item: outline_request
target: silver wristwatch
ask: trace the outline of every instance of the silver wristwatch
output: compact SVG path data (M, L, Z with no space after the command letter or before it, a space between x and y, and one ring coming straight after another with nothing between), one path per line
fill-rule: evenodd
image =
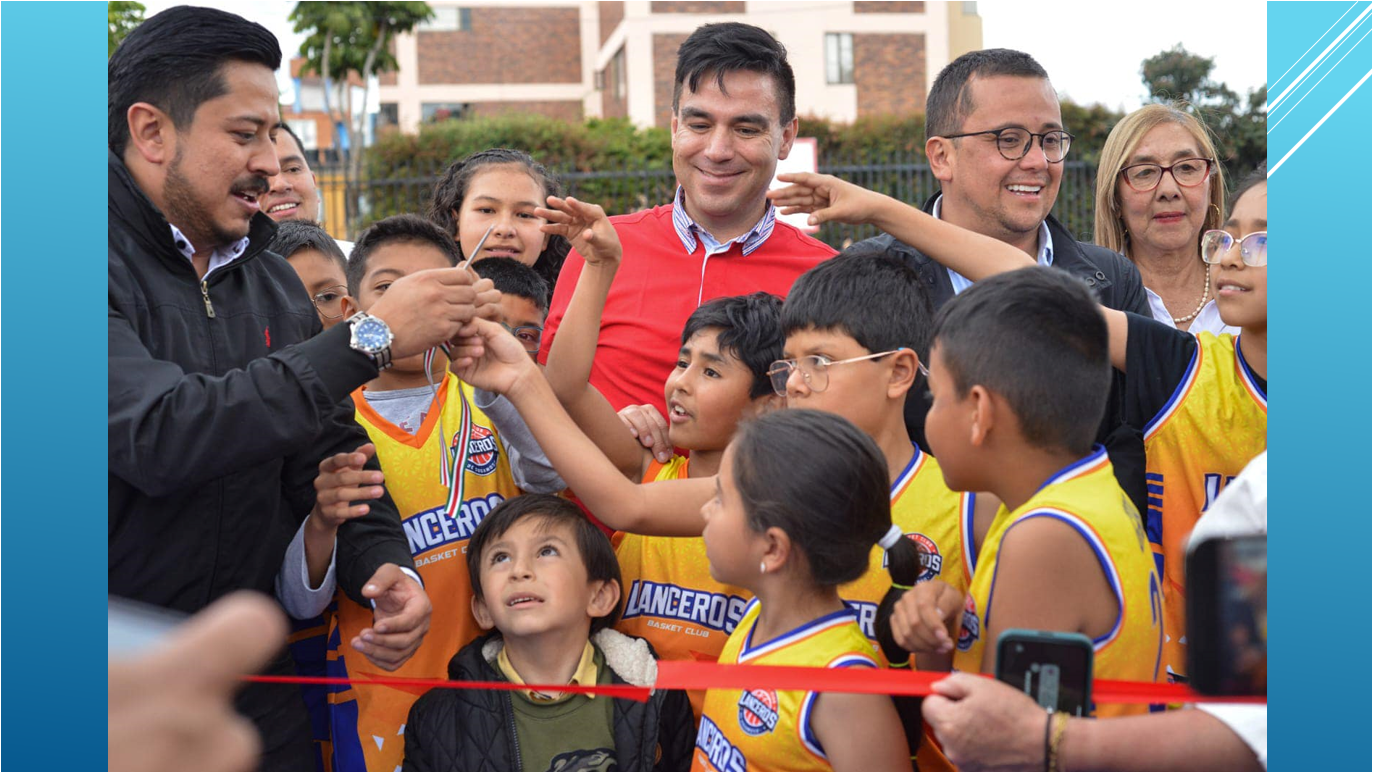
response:
M359 312L347 320L351 330L350 344L351 348L370 357L381 371L392 366L391 352L390 348L393 340L393 335L384 321L365 312Z

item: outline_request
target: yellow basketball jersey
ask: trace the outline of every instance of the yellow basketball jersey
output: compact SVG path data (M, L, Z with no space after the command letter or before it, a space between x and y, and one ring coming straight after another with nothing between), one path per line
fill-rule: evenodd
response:
M974 495L948 490L936 459L916 446L914 456L891 487L891 520L922 549L923 570L917 582L938 578L960 591L965 591L972 573L963 545L972 544ZM857 580L839 587L839 596L857 611L860 629L876 647L875 619L878 606L892 585L886 553L880 546L873 546L868 571ZM878 656L880 665L885 668L888 664L879 647Z
M1232 335L1199 334L1193 359L1170 400L1144 429L1148 507L1146 528L1163 582L1166 618L1163 676L1187 673L1184 564L1186 540L1199 517L1243 467L1266 448L1266 394L1245 362Z
M391 676L445 678L451 657L481 632L471 613L471 592L466 553L467 543L478 524L502 501L519 494L498 435L490 419L470 402L465 385L448 373L418 432L413 436L378 415L359 390L353 395L358 423L363 426L376 446L387 489L396 504L418 570L432 605L431 626L417 652L396 672L384 672L351 647L351 640L373 624L372 610L339 593L337 614L330 634L329 675L359 678ZM403 760L403 729L410 707L423 691L395 687L356 685L330 688L330 711L337 770L396 770ZM446 513L450 489L441 482L442 442L452 448L459 439L465 411L471 418L462 502L455 518Z
M753 595L747 590L717 582L711 576L703 538L643 536L621 532L616 534L616 554L620 563L625 600L621 617L616 628L626 634L648 639L661 660L717 660L729 636L734 631ZM675 456L665 464L654 461L644 476L644 482L684 479L688 476L689 463L687 457ZM705 690L688 691L695 717L700 718Z
M1102 679L1154 681L1159 669L1163 633L1162 594L1149 546L1136 509L1118 485L1104 448L1098 446L1092 453L1055 474L1031 498L1012 513L1001 507L984 541L967 598L953 663L955 669L976 673L981 671L984 647L996 645L983 637L988 628L987 616L995 586L999 548L1007 532L1020 522L1037 517L1055 518L1074 528L1093 550L1118 602L1118 616L1113 630L1094 640L1093 677ZM1110 705L1096 712L1097 717L1147 712L1147 707Z
M833 770L811 726L811 718L818 692L759 689L709 689L698 731L692 771L826 771ZM877 667L876 654L855 621L855 610L847 609L828 614L763 644L752 640L761 607L758 600L751 601L720 655L719 663L734 664L824 667L828 668Z

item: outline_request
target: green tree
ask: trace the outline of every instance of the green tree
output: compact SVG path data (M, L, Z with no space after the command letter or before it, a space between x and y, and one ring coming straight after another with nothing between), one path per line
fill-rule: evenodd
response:
M1195 106L1203 106L1233 103L1237 98L1235 93L1224 84L1213 80L1210 75L1214 67L1214 59L1190 53L1179 43L1174 47L1142 61L1140 75L1148 90L1150 98L1156 101L1182 101Z
M129 32L144 20L145 7L141 3L116 1L107 3L109 47L107 56L111 56L120 43Z
M1214 59L1193 54L1180 44L1142 61L1140 75L1152 101L1175 101L1198 118L1213 132L1218 144L1218 150L1231 183L1243 178L1266 159L1266 85L1241 96L1225 84L1213 79Z
M433 17L434 13L427 2L298 2L288 18L294 23L294 31L308 33L299 53L307 59L307 68L324 78L326 112L333 116L334 81L344 82L339 113L345 116L348 134L347 160L351 174L356 178L361 166L363 126L371 76L396 70L397 65L391 45L395 35L413 30L415 26ZM352 104L353 90L347 87L349 75L356 73L364 84L361 105Z

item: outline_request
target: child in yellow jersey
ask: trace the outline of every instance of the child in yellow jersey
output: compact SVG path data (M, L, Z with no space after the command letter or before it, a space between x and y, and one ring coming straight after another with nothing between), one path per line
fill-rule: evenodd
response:
M967 594L936 584L916 588L897 604L892 623L898 642L934 661L965 671L993 672L997 640L1003 630L1018 628L1083 633L1094 642L1096 678L1153 681L1158 673L1163 635L1162 590L1137 510L1119 487L1104 449L1091 443L1108 393L1110 374L1107 327L1087 287L1064 272L1034 267L980 281L946 305L937 322L930 377L933 400L926 422L928 440L945 462L944 473L952 486L990 487L1005 503L985 537ZM1097 716L1145 711L1145 707L1104 706Z
M712 575L748 588L756 595L718 659L725 664L859 668L877 668L877 654L857 623L857 612L840 597L839 587L867 573L870 553L878 540L892 547L894 556L913 565L918 560L913 546L890 521L887 464L873 440L843 418L824 412L797 409L773 413L743 426L723 458L715 498L703 508L704 534ZM887 770L910 769L904 732L891 700L885 696L776 690L761 684L711 689L706 696L692 769L714 771L773 770ZM808 449L804 454L788 453L792 449Z
M367 430L380 463L386 488L398 507L421 580L434 607L429 632L407 661L377 666L362 656L369 644L386 634L372 629L372 609L338 593L329 639L328 674L363 679L391 672L400 676L442 678L451 655L481 632L471 612L466 545L477 525L501 502L520 493L507 446L493 416L479 406L477 391L442 369L445 361L439 354L436 364L419 355L394 363L353 395L357 421ZM348 316L367 310L394 280L418 271L456 265L456 243L433 224L412 216L398 216L374 223L358 240L348 265L349 295L343 305ZM331 689L329 697L334 769L393 770L403 759L402 727L417 693L393 687L357 685ZM326 575L332 547L332 534L325 543L311 538L307 530L306 555L313 584ZM519 417L504 399L494 398L493 414L504 409L519 425ZM528 443L522 458L528 462L542 455Z
M907 587L937 579L957 589L966 589L976 552L976 534L986 529L999 503L994 496L956 491L947 486L938 461L911 440L904 417L907 392L925 376L922 361L928 355L933 312L918 275L910 267L876 249L854 246L798 278L783 307L782 324L786 334L785 355L772 369L775 389L786 396L789 408L815 408L844 416L875 439L888 463L892 520L919 550L922 562L911 577L888 572L884 552L874 548L866 574L838 589L842 598L858 612L860 627L873 643L881 638L879 606L893 583ZM917 766L926 770L950 769L935 743L923 743L916 700L897 698L910 739L918 744ZM886 667L890 650L902 665L908 658L889 642L879 650L879 663Z
M629 433L610 403L589 382L604 303L622 256L618 240L584 253L586 262L547 360L546 377L571 417L626 477L635 483L684 478L707 478L716 475L722 454L740 422L783 404L773 393L766 372L771 362L781 354L780 299L765 293L715 299L695 310L684 325L677 364L664 383L671 445L690 452L661 463ZM647 536L621 532L614 538L625 586L625 604L618 630L650 640L663 660L716 659L752 595L743 589L719 583L710 577L703 543L700 539ZM698 716L705 691L690 691L693 708Z
M1267 409L1266 212L1266 165L1239 186L1223 231L1209 231L1203 236L1202 257L1210 264L1219 312L1226 324L1242 328L1240 336L1201 334L1197 338L1139 316L1112 322L1113 335L1124 332L1124 346L1112 345L1113 362L1126 373L1126 419L1144 432L1148 494L1147 531L1163 583L1165 619L1164 672L1170 681L1186 679L1184 552L1188 536L1197 521L1231 480L1266 447Z
M881 447L888 466L892 519L921 553L919 573L898 583L907 586L939 578L956 589L966 588L974 555L974 508L982 509L984 529L996 507L995 497L954 491L945 484L939 462L911 441L903 416L907 393L926 373L921 359L928 353L932 321L931 304L915 272L899 260L867 247L852 247L798 278L782 308L782 325L786 335L784 355L770 370L777 393L786 397L789 408L812 408L842 415L868 434ZM858 611L860 626L871 641L877 641L877 609L890 585L883 552L874 548L867 573L839 589L842 598Z

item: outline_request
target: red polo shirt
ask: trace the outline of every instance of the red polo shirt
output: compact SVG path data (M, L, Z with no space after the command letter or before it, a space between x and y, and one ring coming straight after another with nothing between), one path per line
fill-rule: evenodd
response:
M745 255L741 240L730 245L727 251L706 257L706 247L699 238L689 254L674 224L673 205L663 205L649 210L610 218L623 245L624 257L608 295L590 381L617 410L632 404L651 404L665 415L664 382L674 367L681 344L681 332L690 314L703 302L716 298L765 291L784 298L798 276L836 253L831 247L778 220L766 240ZM573 250L564 264L552 298L539 358L543 363L569 303L584 264L583 258Z

